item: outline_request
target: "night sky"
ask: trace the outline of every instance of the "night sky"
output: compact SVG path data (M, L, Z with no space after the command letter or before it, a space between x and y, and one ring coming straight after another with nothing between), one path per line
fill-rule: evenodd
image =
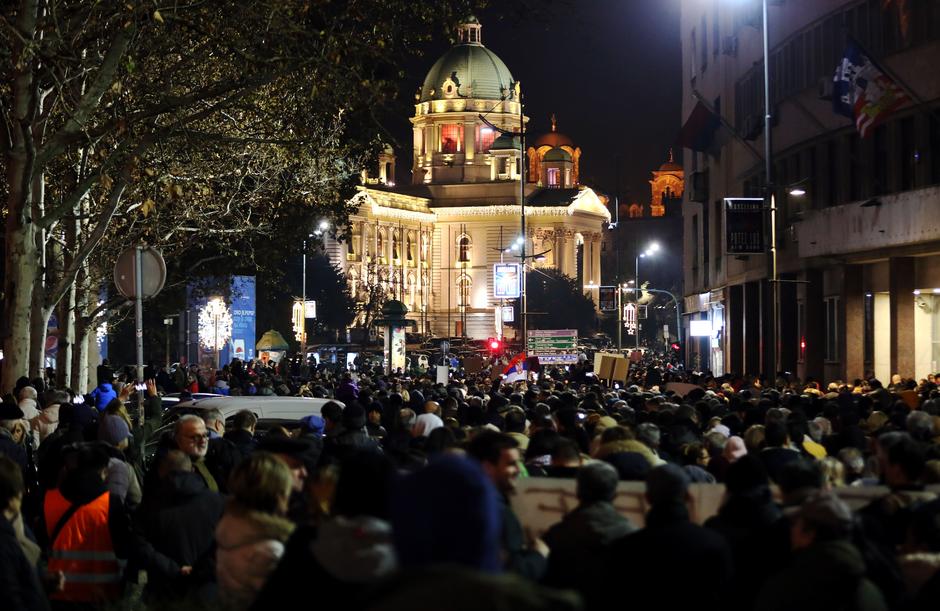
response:
M681 98L679 24L679 0L553 0L523 21L516 17L500 18L498 6L478 16L482 24L483 44L502 58L515 78L522 82L531 138L550 130L550 114L556 113L559 131L567 134L582 150L582 182L613 196L618 193L627 201L649 202L649 173L664 161L680 127ZM410 182L411 132L407 118L413 115L413 96L433 62L450 47L449 41L444 40L427 49L423 57L408 62L408 74L396 112L403 113L389 121L387 127L398 140L399 181Z

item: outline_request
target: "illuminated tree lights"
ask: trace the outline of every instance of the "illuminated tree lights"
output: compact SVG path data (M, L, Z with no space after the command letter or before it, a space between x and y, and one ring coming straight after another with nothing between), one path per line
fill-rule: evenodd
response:
M204 347L214 350L221 350L231 337L232 329L232 317L224 301L220 298L213 298L200 310L198 319L199 335L199 341Z

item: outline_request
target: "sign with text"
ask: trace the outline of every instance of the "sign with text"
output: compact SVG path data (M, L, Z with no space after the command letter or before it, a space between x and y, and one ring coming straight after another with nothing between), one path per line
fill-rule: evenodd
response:
M764 242L764 200L760 198L725 198L726 254L734 255L753 254L761 254L765 253Z
M306 319L317 319L317 302L314 300L308 300L304 302L304 315Z
M550 354L552 355L543 354L537 356L538 362L543 365L572 365L577 363L579 358L577 354Z
M577 329L564 329L560 330L533 330L528 332L527 343L527 352L532 353L558 351L575 350L577 346Z
M600 311L611 311L616 312L617 308L616 303L616 293L617 287L613 286L601 286L598 290L598 305Z
M517 263L498 263L494 265L494 297L498 299L512 299L519 298L521 293L521 282L520 265Z

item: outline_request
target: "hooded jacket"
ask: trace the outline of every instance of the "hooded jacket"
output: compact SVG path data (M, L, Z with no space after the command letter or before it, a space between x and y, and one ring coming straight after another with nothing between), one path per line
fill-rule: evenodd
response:
M30 425L32 430L38 437L39 444L43 441L56 430L59 424L59 407L61 406L57 403L46 406L40 413L30 420Z
M847 608L859 611L885 611L887 606L881 593L865 576L865 563L859 551L847 540L835 540L816 543L795 553L790 567L769 580L759 595L754 609L758 611L768 611L800 609L800 611L827 611L832 609Z
M285 518L248 509L235 502L230 502L226 507L225 512L215 531L217 545L216 566L220 600L229 609L236 610L247 609L257 596L269 575L273 572L285 550L285 545L295 526Z
M101 383L91 394L95 401L95 406L99 412L103 411L109 402L117 397L117 394L110 383Z

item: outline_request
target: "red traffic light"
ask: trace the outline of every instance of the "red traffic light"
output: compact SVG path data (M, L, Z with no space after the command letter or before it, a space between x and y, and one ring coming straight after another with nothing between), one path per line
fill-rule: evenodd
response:
M672 343L671 345L671 349L675 351L679 351L680 349L680 345L677 343Z
M487 341L488 348L492 351L498 351L502 348L502 344L500 340L495 338L489 338Z

